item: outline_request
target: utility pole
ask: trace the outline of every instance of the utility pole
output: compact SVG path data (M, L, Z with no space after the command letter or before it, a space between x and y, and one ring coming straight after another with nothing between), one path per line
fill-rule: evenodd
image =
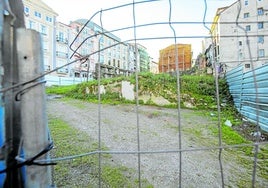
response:
M36 156L39 152L48 147L50 143L47 124L45 91L44 78L43 76L34 82L24 86L22 94L20 95L21 105L21 116L22 138L24 158L28 159ZM44 71L44 67L40 33L33 30L19 29L17 32L17 49L19 64L19 81L22 83L26 82L42 75ZM49 187L51 184L50 166L38 166L34 165L26 167L25 183L25 187ZM45 160L49 158L48 153L47 153L37 158Z
M35 156L48 147L49 143L45 104L45 95L44 86L35 82L24 85L19 84L31 80L43 74L43 60L41 46L41 38L39 33L25 29L24 18L24 8L21 0L0 0L1 18L0 35L1 33L0 42L1 51L0 58L0 86L1 91L0 96L0 125L1 135L0 144L1 148L0 157L0 165L2 173L0 174L1 182L0 187L10 188L11 187L21 188L26 187L49 187L51 183L49 166L22 166L22 162ZM44 154L37 159L47 159L49 154ZM37 82L42 81L38 78Z

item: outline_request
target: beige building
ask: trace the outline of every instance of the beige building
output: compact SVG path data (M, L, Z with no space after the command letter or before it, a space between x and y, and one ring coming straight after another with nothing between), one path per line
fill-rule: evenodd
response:
M56 18L58 15L57 13L40 0L23 0L25 17L25 22L26 28L32 29L37 31L41 33L43 46L44 58L45 71L51 70L55 68L56 68L56 60L55 55L56 57L55 51L56 53L55 38L55 26Z
M154 61L150 61L150 72L154 74L158 74L159 73L158 64L158 63Z
M246 0L242 1L238 1L227 7L219 8L214 18L214 23L211 28L213 40L211 47L211 52L214 51L215 61L224 71L228 71L240 65L243 65L245 71L251 70L261 66L268 63L268 26L267 22L268 18L268 0Z

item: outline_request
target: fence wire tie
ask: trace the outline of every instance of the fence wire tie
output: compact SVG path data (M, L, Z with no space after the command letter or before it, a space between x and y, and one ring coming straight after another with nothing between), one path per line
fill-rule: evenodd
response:
M25 94L28 90L41 84L46 83L45 79L44 81L41 81L34 83L33 84L23 88L16 93L15 97L15 101L20 101L21 100L20 96L21 98L21 95Z
M27 160L20 157L18 156L14 158L21 163L16 164L6 168L6 169L0 171L0 174L5 173L14 169L16 169L20 168L24 166L30 166L34 165L39 166L45 166L54 165L58 164L54 162L47 163L35 162L36 159L45 154L49 152L53 147L53 142L50 142L43 150L33 157Z

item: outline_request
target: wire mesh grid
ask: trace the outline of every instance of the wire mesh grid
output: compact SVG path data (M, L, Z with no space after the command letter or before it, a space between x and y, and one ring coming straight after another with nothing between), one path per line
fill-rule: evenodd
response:
M96 118L87 119L88 125L87 129L91 129L93 137L97 140L98 146L96 150L81 154L66 156L59 158L52 158L51 161L63 162L68 161L66 165L71 165L75 159L80 160L85 157L93 155L98 156L97 173L94 178L98 180L96 186L105 187L102 178L106 161L105 155L110 154L117 164L133 168L135 172L131 174L137 182L137 187L145 187L149 185L144 182L145 178L156 187L234 187L241 186L264 187L268 185L267 180L260 176L261 167L257 162L267 159L259 157L260 148L267 145L267 142L261 142L259 134L254 144L250 142L236 145L224 143L223 138L221 119L221 106L219 94L219 85L218 74L216 67L220 63L214 53L212 57L212 64L214 68L217 108L217 121L210 121L199 115L196 120L188 116L181 107L181 91L178 53L175 49L175 73L177 85L177 110L157 108L151 109L140 104L139 87L139 72L135 70L135 107L126 105L121 113L116 113L114 108L102 104L101 90L101 63L97 63L98 97L98 103L89 114L81 114L81 119L91 116ZM250 39L258 37L258 34L252 34L243 28L246 24L255 23L259 21L240 22L241 1L236 1L238 12L237 16L231 20L214 23L206 21L206 17L208 5L206 0L201 10L202 18L191 21L176 17L172 16L177 9L173 1L148 0L129 3L98 11L90 19L85 22L83 27L78 33L70 47L73 52L73 56L77 55L77 59L67 65L79 62L85 63L92 56L98 56L99 62L101 53L121 44L132 43L135 50L135 59L138 59L138 44L150 42L153 46L160 43L177 45L182 41L205 38L214 40L211 28L211 24L219 24L223 29L225 25L231 25L236 29L240 28L243 32L219 36L223 39L242 38ZM106 46L99 46L98 50L85 55L79 53L79 49L94 37L101 41L103 36L108 37L112 35L119 36L125 34L125 39ZM101 29L95 33L89 34L82 42L78 42L82 33L91 21L99 23ZM151 6L163 6L163 12L149 12L153 16L149 18L137 13L141 9L150 11ZM143 117L153 111L166 114L157 119L158 125ZM113 23L113 28L106 30L106 20L112 13L127 20L119 19ZM107 128L107 121L112 121L120 127L130 124L123 133L118 133L117 138L113 134L117 131L115 126ZM187 130L203 135L202 140L211 140L210 144L202 145L202 141L196 139L193 135L189 137ZM208 123L217 128L217 139L210 139ZM250 43L246 44L249 52L252 68L256 58L251 53ZM254 155L244 156L239 150L252 149ZM109 148L109 142L116 138L118 147ZM192 30L201 30L206 29L207 34L196 35ZM257 94L259 89L256 84L255 74L253 70L254 87ZM165 14L165 20L158 20L157 14ZM120 115L128 117L126 122L120 122ZM156 126L168 125L165 132ZM247 168L243 168L242 163L251 161ZM243 64L243 60L232 59L233 61ZM176 131L170 132L171 126L176 127ZM257 119L256 132L260 132ZM103 149L103 144L107 145L108 149ZM181 28L188 28L184 33ZM238 156L241 161L236 161ZM255 102L258 103L258 95ZM91 122L95 122L95 126L93 126ZM56 70L46 73L48 74Z

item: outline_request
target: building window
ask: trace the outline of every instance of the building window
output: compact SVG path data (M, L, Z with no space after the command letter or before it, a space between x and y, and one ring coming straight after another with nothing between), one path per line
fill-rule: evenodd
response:
M262 43L263 45L264 41L264 36L262 35L263 36L258 36L258 43Z
M245 64L245 68L250 68L250 64Z
M258 15L263 15L264 13L264 12L263 8L258 8L257 11Z
M35 16L41 18L41 13L36 11L35 12Z
M43 25L41 25L41 32L43 35L47 35L47 27Z
M241 52L239 52L239 58L240 60L243 59L243 53Z
M245 0L245 5L248 5L248 0Z
M104 62L104 55L100 55L100 62L99 63L103 64Z
M48 16L46 16L46 21L48 22L52 22L52 18Z
M244 18L248 18L249 17L249 13L244 13Z
M26 14L29 14L29 9L30 8L26 7L25 6L24 11Z
M48 51L49 47L49 45L47 41L43 41L43 49L46 53Z
M63 32L59 32L59 39L62 43L64 40L64 36Z
M258 29L263 29L264 27L264 23L262 22L258 22Z
M242 46L242 41L239 41L239 46Z
M29 23L29 28L31 29L35 29L35 22L30 20Z
M264 57L265 56L265 52L264 49L259 49L258 52L258 57Z
M250 25L247 25L246 27L246 31L250 31L251 29Z

